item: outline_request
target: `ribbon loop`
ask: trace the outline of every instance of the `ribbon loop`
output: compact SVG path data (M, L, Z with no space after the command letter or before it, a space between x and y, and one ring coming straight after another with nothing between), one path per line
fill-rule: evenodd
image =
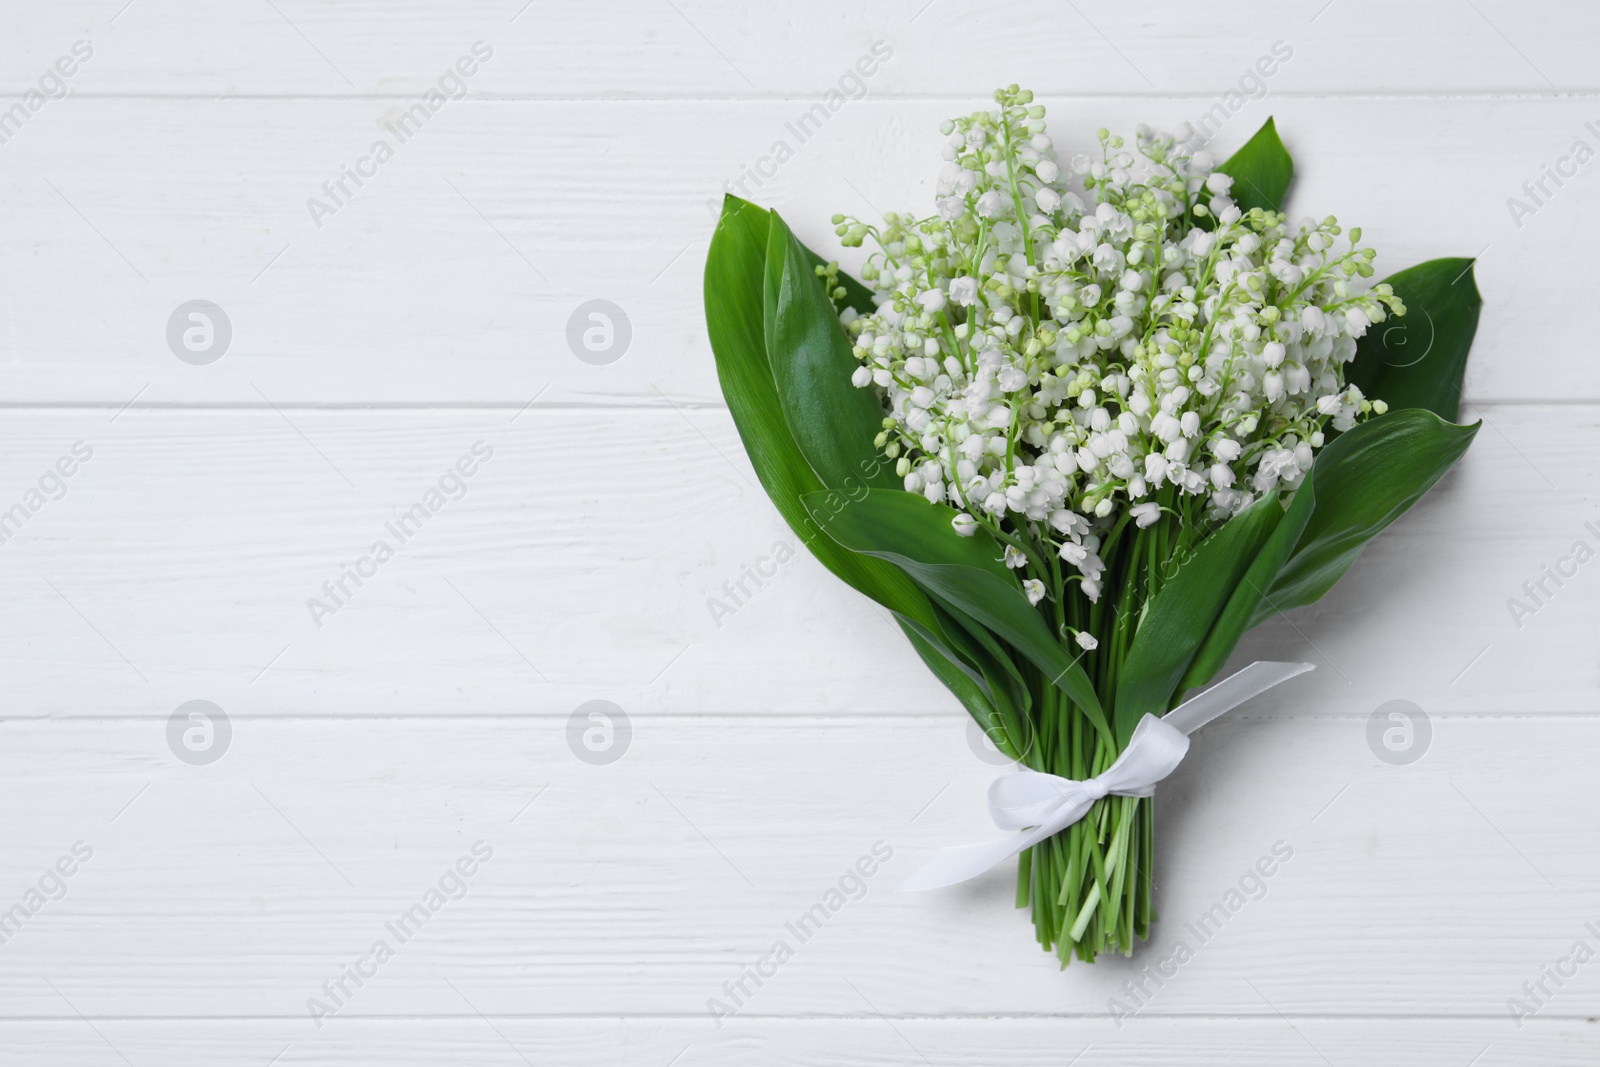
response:
M1018 771L1002 775L991 784L988 796L990 814L995 823L1003 829L1019 830L1038 825L1047 820L1066 803L1071 803L1084 792L1086 784L1052 775L1026 771Z
M998 828L1019 831L1010 838L942 850L899 887L901 891L933 889L966 881L983 873L1083 818L1097 801L1108 796L1153 797L1157 784L1175 770L1187 753L1190 733L1262 692L1314 668L1312 664L1257 661L1159 718L1148 713L1140 720L1126 748L1104 772L1082 782L1032 770L1019 770L1000 776L990 786L988 798L991 816Z

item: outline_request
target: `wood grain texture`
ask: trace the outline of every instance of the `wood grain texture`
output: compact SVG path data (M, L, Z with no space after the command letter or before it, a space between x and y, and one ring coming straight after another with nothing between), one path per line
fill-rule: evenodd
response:
M1294 58L1269 81L1274 91L1364 93L1577 91L1599 89L1585 44L1597 27L1592 7L1569 0L1475 0L1474 5L1387 4L1374 0L1216 3L1149 2L1078 9L1037 0L1008 4L1004 14L943 0L824 6L805 12L726 5L704 0L657 4L604 0L578 5L528 4L526 0L474 0L442 6L418 0L324 4L298 0L220 8L171 0L140 0L128 9L76 0L18 13L1 54L5 90L21 93L76 39L92 39L97 54L77 78L79 92L102 94L305 96L402 95L424 92L473 40L490 40L498 52L480 92L517 97L658 99L822 94L876 39L890 42L897 52L876 90L902 95L984 96L1013 80L1045 92L1127 95L1232 89L1275 40L1290 44Z
M78 440L94 455L0 547L0 590L14 609L0 617L0 642L14 651L11 716L164 716L184 700L205 697L240 715L352 715L565 714L586 699L613 699L633 713L902 714L955 707L884 613L834 579L808 554L759 489L725 410L547 409L539 403L524 412L86 410L13 412L0 430L0 513L20 501ZM1289 696L1266 695L1259 710L1322 714L1366 713L1387 699L1409 698L1432 712L1597 713L1595 563L1558 585L1545 575L1580 541L1600 550L1600 477L1589 456L1600 407L1484 406L1472 410L1487 423L1465 461L1411 514L1377 540L1329 596L1254 630L1234 658L1308 659L1320 667ZM493 452L468 479L453 472L475 446ZM395 553L379 565L378 541Z
M1501 1026L1475 1021L1375 1021L1353 1027L1348 1020L1136 1020L1120 1033L1108 1024L1071 1020L1004 1019L998 1020L877 1018L743 1020L722 1033L709 1033L693 1022L650 1019L553 1020L505 1017L479 1020L338 1020L308 1040L296 1022L247 1020L164 1020L36 1021L0 1024L0 1048L26 1062L68 1061L88 1067L126 1067L126 1062L208 1067L215 1063L265 1063L274 1055L292 1067L334 1067L367 1062L406 1067L560 1063L574 1067L655 1067L674 1062L692 1067L743 1067L753 1063L819 1067L871 1064L877 1067L989 1067L998 1062L1028 1067L1057 1067L1077 1054L1079 1067L1169 1067L1178 1048L1184 1063L1203 1067L1320 1067L1341 1063L1389 1062L1428 1067L1453 1067L1472 1062L1488 1067L1536 1063L1559 1067L1585 1067L1592 1062L1591 1023L1558 1019L1509 1036ZM442 996L458 996L442 985Z
M448 103L403 145L388 128L404 111L395 100L68 99L42 112L3 149L11 165L0 170L0 213L11 239L0 253L0 344L7 360L0 401L168 404L499 404L514 409L544 388L552 402L721 404L700 307L702 260L725 185L781 210L804 241L837 255L830 215L931 208L942 119L983 101L867 99L847 103L803 143L790 129L810 105L804 101L463 101ZM1437 256L1475 256L1487 302L1466 389L1478 401L1600 400L1600 368L1584 354L1600 323L1585 272L1564 266L1573 249L1600 242L1600 181L1582 169L1530 216L1512 217L1506 202L1562 158L1600 112L1600 96L1286 98L1249 103L1216 135L1227 151L1273 114L1298 161L1290 208L1362 226L1385 274ZM1096 127L1195 120L1212 100L1189 97L1047 98L1063 155L1085 150ZM175 359L166 342L167 321L180 304L200 297L222 305L233 325L232 345L218 363L198 368ZM631 342L614 364L588 365L568 345L569 321L581 303L601 297L619 306L631 322ZM330 216L312 217L307 201L334 202L322 187L368 156L382 137L396 152ZM782 140L795 154L771 179L746 179ZM150 160L137 169L106 167L106 158Z
M165 750L164 723L133 720L9 723L1 730L0 803L11 817L6 908L78 840L95 853L5 945L0 1002L7 1017L73 1018L43 975L86 1013L111 1017L291 1017L316 1033L307 1000L385 941L394 955L349 994L337 1018L475 1014L440 985L448 977L488 1016L682 1016L715 1033L712 998L754 1016L1084 1017L1114 1024L1112 1013L1138 1006L1137 1017L1449 1017L1487 1020L1516 1033L1506 1002L1581 941L1600 945L1599 859L1570 845L1600 832L1589 767L1596 719L1436 715L1424 758L1403 768L1379 762L1366 743L1366 716L1258 718L1248 714L1210 726L1161 795L1155 877L1160 925L1142 955L1058 971L1013 903L1009 869L947 893L897 894L893 887L938 845L992 837L981 795L997 768L974 757L958 713L903 720L634 717L631 745L609 766L583 764L568 747L564 717L439 720L235 720L232 745L219 763L190 768ZM416 930L390 927L480 840L493 855ZM1540 1023L1600 1014L1600 984L1582 967L1536 1015ZM738 1002L726 989L783 941L792 952ZM1174 961L1138 1004L1124 985L1164 959ZM855 865L877 845L880 864L858 879ZM821 901L825 920L800 922Z
M1578 941L1600 950L1598 563L1552 579L1579 541L1600 550L1600 390L1591 263L1600 232L1594 163L1545 178L1580 139L1600 148L1595 7L1571 1L1021 4L720 5L701 0L179 3L68 2L8 10L0 51L0 645L8 671L0 721L0 1062L57 1065L786 1064L790 1065L1590 1065L1600 1047L1600 963L1563 972ZM952 892L902 897L892 886L936 846L991 837L982 792L999 768L976 755L964 715L885 618L807 556L756 485L717 388L700 309L700 270L717 200L730 185L781 210L804 240L833 255L827 216L929 205L941 121L1015 80L1039 92L1064 155L1084 149L1095 128L1217 119L1224 152L1274 114L1299 164L1292 208L1363 226L1386 272L1435 255L1476 255L1485 308L1462 414L1486 423L1464 464L1370 549L1328 598L1257 629L1235 657L1312 660L1319 669L1205 730L1159 800L1156 937L1138 956L1060 971L1035 946L1004 871ZM207 367L177 360L165 335L175 307L197 298L221 304L234 332L227 354ZM567 341L574 309L598 297L624 309L633 336L616 363L584 363ZM232 733L220 762L191 766L173 753L169 717L192 699L218 704ZM1374 711L1393 699L1415 703L1430 727L1420 761L1391 766L1370 741ZM412 136L389 127L479 40L494 52ZM616 763L581 761L582 703L614 701L630 728ZM812 133L791 129L881 40L892 51ZM11 109L81 39L94 53L20 121ZM396 154L335 204L324 190L382 137ZM788 928L833 888L843 903L803 939ZM795 951L758 988L745 974L782 939ZM381 938L394 953L358 986L346 976ZM1247 74L1279 42L1292 54L1256 87ZM480 842L494 854L457 882L441 879ZM857 884L847 876L878 842L891 856ZM403 938L385 926L420 903L428 918ZM317 1028L308 999L339 1008ZM718 1027L711 999L740 1009Z

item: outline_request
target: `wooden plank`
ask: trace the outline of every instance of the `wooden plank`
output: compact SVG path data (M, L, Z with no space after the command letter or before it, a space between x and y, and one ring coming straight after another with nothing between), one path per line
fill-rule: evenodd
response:
M680 1017L710 1037L750 1017L1084 1016L1109 1035L1130 1008L1134 1018L1478 1018L1507 1038L1600 1013L1593 963L1577 968L1519 1032L1507 1004L1581 942L1600 943L1600 857L1572 845L1600 833L1590 745L1596 719L1436 715L1426 756L1406 767L1382 763L1367 746L1365 717L1234 717L1208 727L1161 795L1156 874L1161 925L1138 957L1058 970L1011 903L1012 873L1000 870L962 889L902 896L892 889L934 847L994 836L981 797L996 769L969 752L957 714L889 720L637 716L624 757L601 767L574 758L561 717L401 721L237 719L227 754L207 767L182 763L167 750L163 723L140 720L9 722L0 727L0 807L8 813L7 872L0 899L9 910L79 841L94 851L64 882L67 892L10 929L0 976L0 1013L21 1018L77 1019L44 977L90 1017L283 1018L313 1038L312 997L344 1020L405 1016ZM473 851L483 861L449 884L443 877ZM767 957L760 987L743 974ZM358 966L368 973L359 988L342 973ZM345 980L340 1004L322 986ZM1160 986L1141 970L1162 964Z
M165 716L181 702L204 697L239 715L565 714L587 699L613 699L632 713L903 714L955 707L885 615L823 570L786 527L754 480L725 410L546 409L539 404L519 416L509 412L76 410L12 412L0 427L0 512L22 503L78 440L92 457L0 545L0 645L8 654L8 716ZM1264 625L1248 638L1235 658L1310 659L1320 670L1263 707L1293 713L1363 713L1390 699L1408 698L1432 712L1598 712L1592 634L1600 622L1590 563L1558 587L1544 568L1573 569L1572 545L1600 548L1599 483L1589 453L1600 408L1484 407L1488 424L1459 470L1367 552L1325 601ZM494 453L463 480L450 473L478 442ZM395 554L379 565L378 541Z
M276 1054L287 1067L336 1067L365 1062L401 1067L431 1067L438 1064L541 1064L658 1067L675 1061L685 1067L741 1067L753 1063L781 1063L804 1067L845 1067L868 1062L883 1067L987 1067L1000 1062L1026 1067L1056 1067L1078 1054L1077 1067L1169 1067L1178 1051L1195 1067L1236 1067L1247 1054L1280 1067L1326 1067L1327 1062L1401 1062L1418 1067L1459 1067L1478 1055L1481 1067L1537 1062L1552 1067L1586 1067L1594 1061L1593 1024L1559 1019L1509 1035L1501 1024L1479 1020L1364 1021L1358 1026L1347 1020L1137 1020L1119 1033L1106 1024L1076 1020L883 1018L755 1019L715 1034L690 1021L642 1019L339 1020L309 1039L298 1022L243 1020L71 1020L0 1024L0 1047L21 1062L69 1062L87 1067L114 1067L157 1062L177 1067L209 1067L216 1063L266 1063ZM442 996L456 996L441 983Z
M805 108L798 101L451 102L402 145L386 125L402 115L396 101L70 99L40 115L4 149L12 165L0 172L0 216L11 238L0 254L0 340L7 363L0 402L128 404L498 404L512 411L536 394L567 403L722 403L703 329L700 273L717 203L729 183L780 209L818 249L837 251L826 220L835 212L928 206L938 162L937 124L957 102L871 99L850 102L802 144L790 129ZM1294 98L1249 105L1218 134L1219 144L1236 145L1272 112L1300 162L1295 207L1363 226L1385 272L1434 256L1482 254L1479 281L1488 301L1467 382L1477 401L1600 400L1600 364L1588 356L1600 322L1583 273L1560 267L1570 248L1600 240L1600 187L1581 170L1530 216L1512 217L1506 202L1570 149L1596 111L1594 98ZM1083 150L1096 126L1182 121L1208 102L1194 97L1050 99L1063 151ZM181 306L199 298L222 306L232 326L229 348L208 367L181 361L168 344L168 324ZM591 323L579 307L596 298L614 303L629 320L629 343L609 366L584 361L568 341ZM328 217L307 204L368 154L379 137L395 143L395 155ZM795 156L770 180L744 180L784 139ZM152 159L149 167L107 167L106 159Z
M822 95L876 39L890 42L896 56L869 84L875 94L983 96L1014 80L1043 92L1118 94L1239 89L1241 79L1277 40L1292 50L1291 60L1264 82L1270 92L1546 92L1597 88L1585 45L1597 27L1592 7L1572 0L1537 5L1537 18L1506 0L1479 0L1477 12L1441 14L1436 5L1345 0L1331 10L1318 3L1287 5L1255 0L1228 6L1226 17L1169 0L1078 12L1037 0L1008 5L1006 16L923 0L883 5L821 4L802 17L782 8L726 8L701 0L659 4L605 0L574 6L528 5L525 0L473 0L441 7L414 0L318 5L302 0L196 9L170 0L143 0L125 10L78 1L18 13L1 55L5 93L19 94L31 87L74 40L91 39L95 57L74 80L78 92L127 95L402 95L424 92L467 45L479 38L494 43L497 57L477 92L512 96L611 97Z

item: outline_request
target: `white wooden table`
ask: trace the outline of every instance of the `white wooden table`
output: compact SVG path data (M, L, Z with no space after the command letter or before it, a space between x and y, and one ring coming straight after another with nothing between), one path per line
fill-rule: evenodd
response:
M1600 949L1599 564L1585 564L1520 619L1507 605L1581 542L1600 550L1599 165L1570 158L1576 139L1600 150L1599 15L1580 0L1284 3L720 5L702 2L155 0L9 3L0 26L0 597L6 697L0 729L0 1063L80 1065L768 1064L1018 1065L1593 1064L1600 1055L1600 965L1570 955ZM927 206L938 161L936 124L1013 80L1036 89L1065 152L1112 128L1212 119L1225 152L1274 114L1299 165L1293 207L1363 226L1387 271L1438 255L1478 255L1484 305L1465 413L1487 423L1464 463L1320 604L1257 631L1236 658L1311 658L1321 669L1206 731L1161 798L1156 936L1135 958L1059 970L1035 945L1005 872L949 893L901 897L891 888L933 847L989 834L980 794L995 769L969 749L964 715L881 615L798 548L754 480L717 389L698 293L716 199L734 182L827 250L829 214ZM1385 763L1367 742L1371 714L1396 699L1426 714L1422 759ZM586 361L568 343L569 319L592 299L621 308L631 336ZM612 703L609 763L579 759L571 716L590 700ZM842 885L839 906L803 940L788 926ZM182 338L194 300L211 301L213 333ZM1248 75L1279 41L1292 55L1256 83ZM1248 873L1276 848L1290 856L1259 884ZM1193 957L1154 981L1184 939Z

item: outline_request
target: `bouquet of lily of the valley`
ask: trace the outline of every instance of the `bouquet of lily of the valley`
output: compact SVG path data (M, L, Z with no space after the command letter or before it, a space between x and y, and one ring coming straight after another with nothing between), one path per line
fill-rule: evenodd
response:
M1257 664L1186 703L1185 694L1212 681L1252 625L1323 596L1375 536L1431 488L1467 448L1478 427L1455 425L1463 373L1480 308L1470 259L1435 259L1372 284L1374 252L1331 217L1293 221L1282 210L1294 166L1271 121L1222 165L1142 127L1132 143L1100 129L1095 152L1060 168L1033 95L1014 86L995 94L997 107L948 122L933 214L890 214L878 225L835 215L835 233L847 248L873 243L856 281L805 248L776 213L729 196L709 251L703 299L722 389L755 470L779 511L825 567L893 613L916 652L1019 768L991 789L991 809L1015 838L944 857L913 881L924 888L958 881L1019 852L1018 906L1030 906L1039 942L1063 960L1131 949L1148 934L1152 911L1153 784L1181 759L1190 729L1307 665Z

